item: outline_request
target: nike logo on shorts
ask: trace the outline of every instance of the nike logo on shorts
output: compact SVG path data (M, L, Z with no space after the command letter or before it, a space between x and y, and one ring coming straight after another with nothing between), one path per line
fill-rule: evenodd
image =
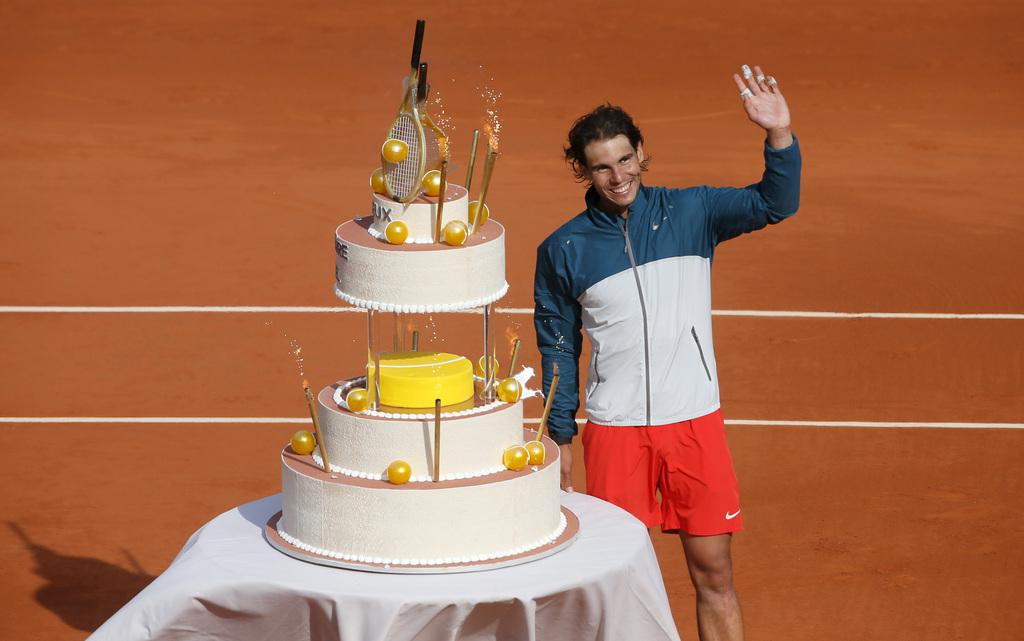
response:
M726 520L731 520L733 519L740 514L741 510L737 510L737 511L732 513L728 512L726 512L725 517Z

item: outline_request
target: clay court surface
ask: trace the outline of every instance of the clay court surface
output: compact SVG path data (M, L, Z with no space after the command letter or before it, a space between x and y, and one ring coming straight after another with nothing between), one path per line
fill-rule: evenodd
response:
M531 308L534 247L582 205L582 193L560 159L560 145L572 118L606 99L626 106L644 129L653 161L646 183L744 185L759 179L761 135L741 111L730 74L746 61L777 76L791 106L805 164L801 212L783 225L720 246L715 260L714 309L991 314L1024 313L1023 89L1024 8L1014 2L905 2L665 3L455 4L307 2L77 3L65 1L0 4L0 396L2 417L302 417L306 410L289 338L303 346L305 374L317 387L356 373L365 345L365 317L358 313L24 313L14 306L340 306L332 291L334 226L369 209L367 178L395 108L415 17L428 18L424 57L451 124L455 175L461 175L487 87L500 92L501 151L488 203L508 232L508 308ZM903 427L730 425L729 436L744 496L745 531L734 540L736 577L751 640L1008 640L1022 637L1024 576L1024 429L912 427L916 423L1024 423L1024 323L1023 319L809 318L718 315L714 327L725 415L730 420L894 422ZM0 509L1 639L83 639L164 569L193 530L226 509L280 491L278 452L296 424L15 423L0 423ZM695 640L693 600L677 538L652 534L681 635ZM539 365L529 314L502 313L496 326L523 337L525 364ZM478 317L442 318L447 333L478 332ZM526 416L541 414L534 398Z

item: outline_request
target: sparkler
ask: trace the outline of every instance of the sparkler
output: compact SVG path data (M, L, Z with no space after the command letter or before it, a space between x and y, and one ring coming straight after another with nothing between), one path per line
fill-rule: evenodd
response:
M465 185L467 192L469 192L473 175L476 156L480 130L475 128L473 135L468 163L467 176L466 175Z
M553 366L553 377L545 401L545 405L538 429L536 441L540 442L543 436L552 406L553 401L558 384L559 378L559 369L556 362Z
M443 210L446 197L447 183L447 174L448 160L446 156L442 158L440 172L440 189L438 197L438 201L436 210L435 239L435 243L441 243L442 238L443 220Z
M514 376L516 363L518 358L521 345L521 339L516 338L513 343L512 353L511 355L507 377L511 377Z
M441 424L441 399L435 399L434 434L434 467L433 476L434 482L438 482L440 478Z
M473 219L469 235L473 235L481 224L487 212L486 205L486 198L492 174L494 164L498 154L495 146L491 146L495 138L489 138L488 150L486 154L483 173L481 194L477 204L476 215Z
M325 444L323 438L313 397L307 380L303 379L302 383L315 432L317 444L323 463L325 473L331 474L330 465Z

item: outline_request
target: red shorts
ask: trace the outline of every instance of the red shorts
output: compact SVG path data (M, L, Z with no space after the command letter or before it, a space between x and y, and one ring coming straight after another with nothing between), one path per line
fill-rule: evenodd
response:
M583 432L584 458L587 481L587 493L622 507L650 527L660 524L664 532L684 532L694 535L714 535L742 530L738 485L725 436L723 419L719 410L705 416L673 424L645 427L602 426L588 421ZM658 503L655 492L660 492L662 500Z

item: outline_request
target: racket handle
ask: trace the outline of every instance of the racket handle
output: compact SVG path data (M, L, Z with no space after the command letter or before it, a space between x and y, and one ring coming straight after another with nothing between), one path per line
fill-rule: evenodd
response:
M419 72L417 92L417 102L426 102L429 87L427 81L428 63L426 62L419 63Z
M425 27L425 20L419 19L416 24L416 28L412 53L411 63L411 67L413 71L418 70Z

